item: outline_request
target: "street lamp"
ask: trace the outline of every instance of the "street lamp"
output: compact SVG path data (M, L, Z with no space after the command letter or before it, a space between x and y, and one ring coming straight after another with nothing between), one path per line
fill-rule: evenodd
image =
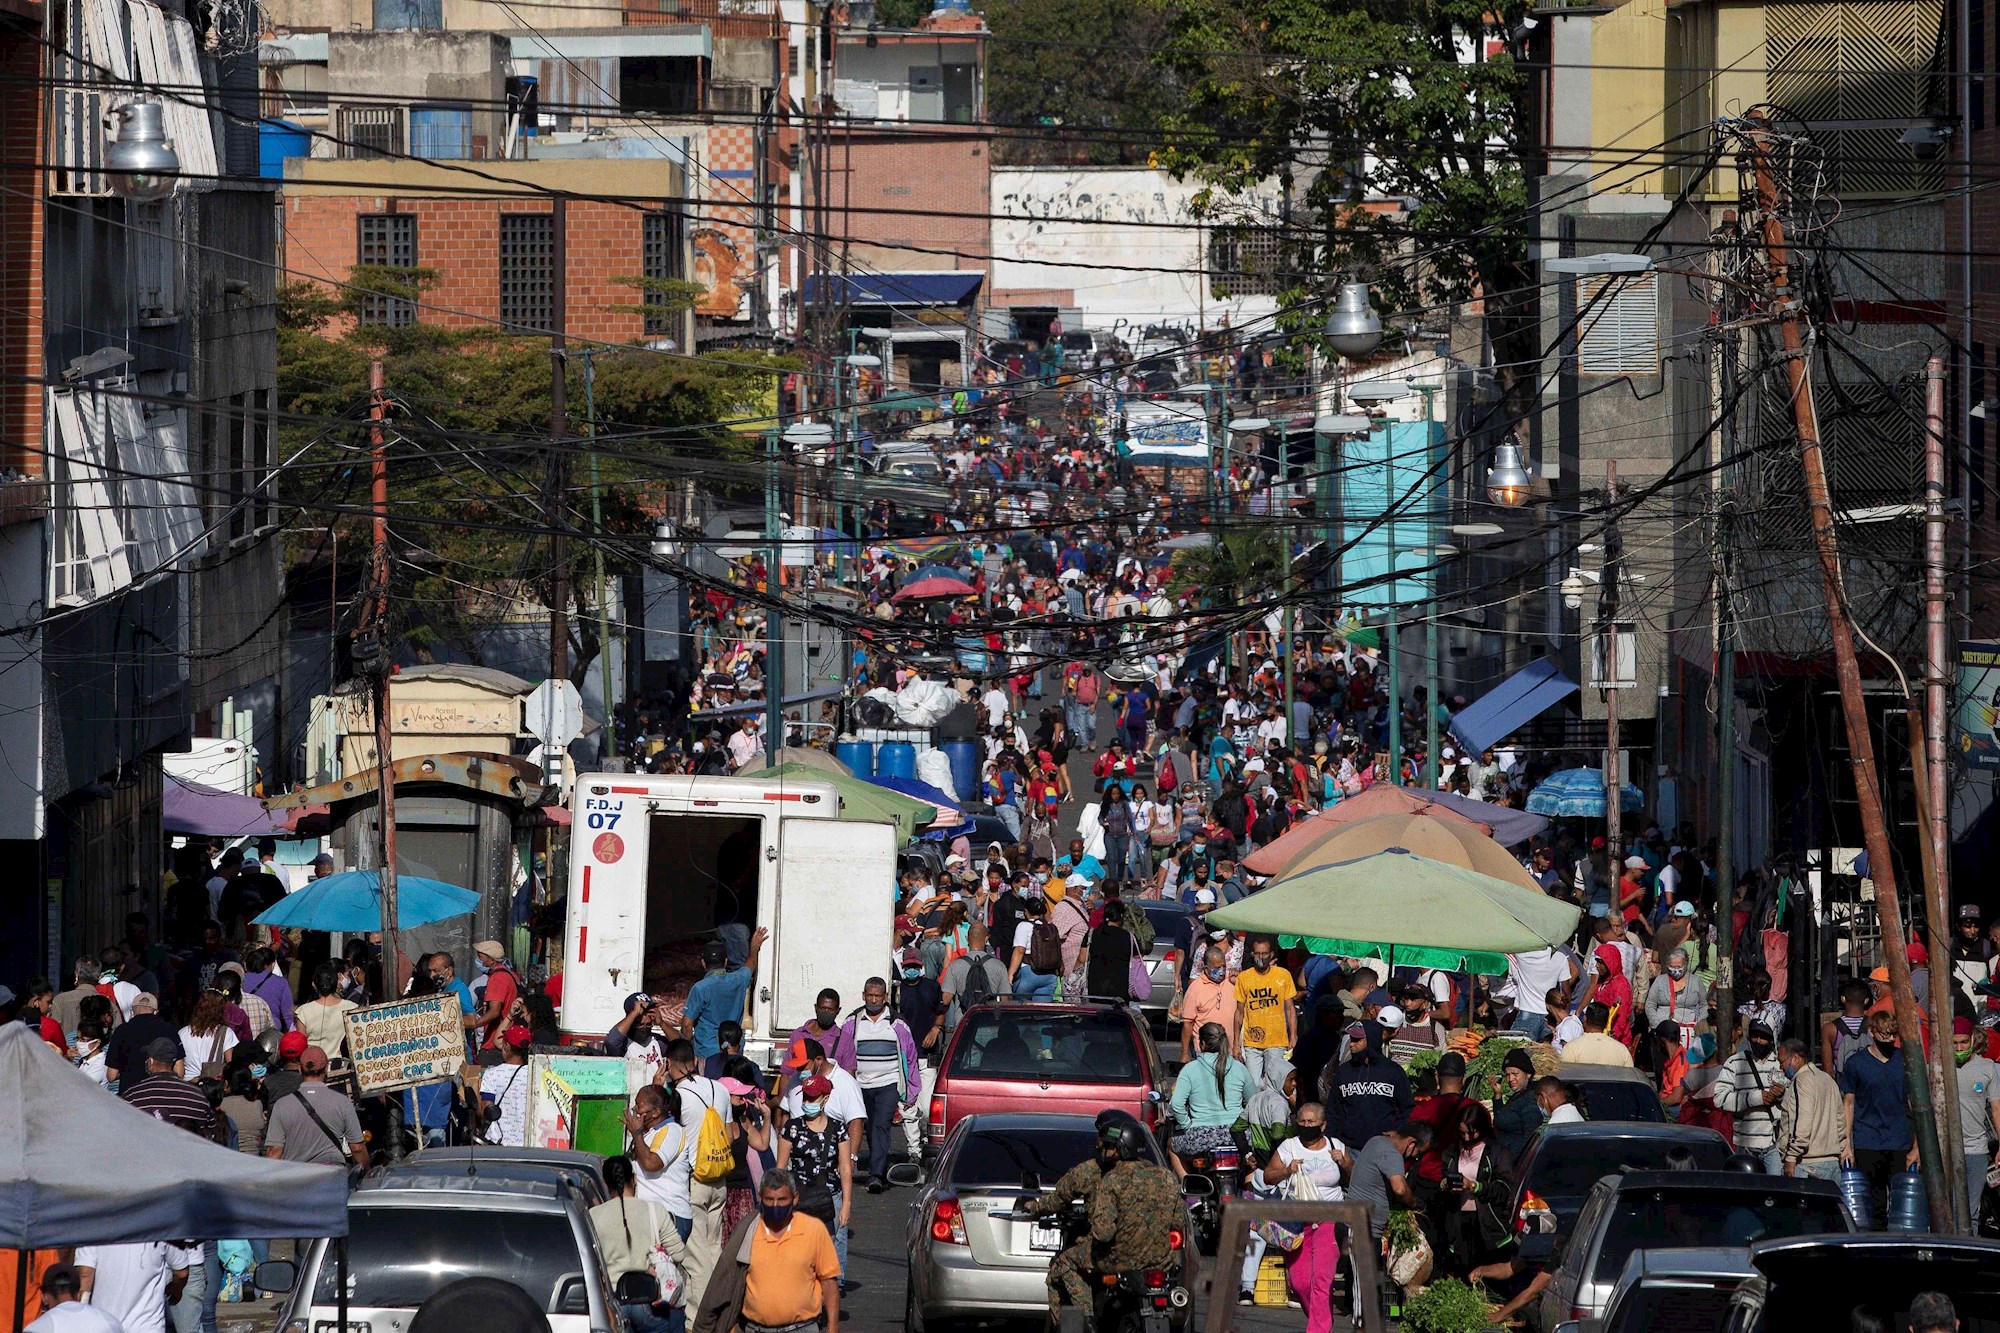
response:
M1374 351L1383 339L1383 324L1371 302L1369 284L1359 280L1350 280L1342 284L1325 325L1325 334L1328 345L1341 355L1350 359L1365 356Z
M1542 266L1545 273L1563 276L1611 276L1632 275L1650 271L1655 265L1649 256L1623 252L1600 252L1588 255L1557 257L1544 260Z
M1532 488L1532 481L1524 465L1518 441L1510 435L1507 440L1496 446L1486 485L1488 499L1497 506L1515 509L1527 501Z
M148 201L163 197L173 189L173 174L180 170L180 162L171 142L164 137L162 103L150 98L140 98L122 104L114 110L119 120L117 135L105 148L105 166L112 175L112 189L131 200Z
M1416 386L1406 380L1371 380L1347 387L1346 396L1357 404L1379 404L1407 396L1417 391Z
M662 519L655 526L650 545L651 555L662 560L675 560L681 555L683 547L678 538L676 527L671 520Z

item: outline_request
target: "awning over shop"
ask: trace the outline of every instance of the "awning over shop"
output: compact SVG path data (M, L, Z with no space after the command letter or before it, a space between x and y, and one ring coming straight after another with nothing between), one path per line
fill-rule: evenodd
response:
M1476 755L1579 689L1578 684L1564 676L1552 658L1540 658L1526 666L1451 718L1448 729L1471 752Z
M761 714L767 707L767 701L759 699L689 713L689 722L700 722L713 719ZM785 696L782 702L782 707L791 707L833 697L842 693L844 686L834 685Z
M861 274L807 275L801 295L801 304L811 306L822 294L821 281L829 283L826 293L837 304L871 306L940 306L965 304L980 290L985 274L975 270L949 270Z
M269 813L260 799L196 784L168 774L165 778L162 793L162 827L168 833L220 837L257 837L286 835L289 830L283 821Z

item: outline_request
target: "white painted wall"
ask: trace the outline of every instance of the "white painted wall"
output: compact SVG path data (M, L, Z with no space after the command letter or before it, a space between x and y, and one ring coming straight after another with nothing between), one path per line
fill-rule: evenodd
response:
M1163 319L1189 326L1220 327L1226 314L1231 327L1241 329L1272 314L1276 302L1264 295L1219 301L1209 294L1205 278L1207 226L1194 218L1191 204L1200 187L1151 168L994 168L992 179L992 222L991 300L1004 304L1008 290L1072 289L1086 328L1112 330L1121 322L1138 325ZM1245 218L1277 219L1281 200L1277 187L1271 186L1238 200L1234 212ZM1170 223L1172 227L1100 225L1107 222Z

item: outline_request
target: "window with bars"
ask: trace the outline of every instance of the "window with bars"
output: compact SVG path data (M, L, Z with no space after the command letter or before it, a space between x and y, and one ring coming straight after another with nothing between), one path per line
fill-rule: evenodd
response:
M1651 274L1616 276L1596 276L1579 279L1576 292L1579 315L1577 362L1579 374L1604 376L1659 373L1658 298L1656 277Z
M373 159L402 155L404 148L403 109L394 107L341 107L339 119L343 155L353 159Z
M1219 226L1211 233L1209 248L1211 280L1215 286L1231 295L1274 295L1284 286L1281 274L1281 239L1275 227L1255 226Z
M684 275L683 256L683 217L673 212L649 212L643 216L642 249L643 276L649 283L683 279ZM648 289L642 302L649 307L644 316L643 332L650 335L667 334L674 332L675 318L651 308L659 305L659 293Z
M417 220L414 214L362 214L358 220L357 262L362 265L399 269L415 269L417 262ZM360 314L362 323L404 328L416 322L415 302L407 297L372 295L363 298Z
M499 266L500 316L503 324L511 329L546 330L552 328L553 216L549 213L515 213L501 214Z

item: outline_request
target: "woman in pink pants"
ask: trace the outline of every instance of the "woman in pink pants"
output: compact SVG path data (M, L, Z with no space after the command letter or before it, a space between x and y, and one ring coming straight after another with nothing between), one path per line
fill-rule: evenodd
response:
M1292 1294L1303 1306L1307 1315L1306 1333L1332 1333L1335 1323L1331 1302L1331 1293L1340 1254L1335 1222L1323 1222L1310 1225L1305 1230L1300 1248L1294 1253L1288 1268L1287 1280Z
M1343 1200L1343 1185L1354 1167L1345 1145L1327 1135L1324 1108L1314 1101L1298 1106L1293 1121L1294 1135L1281 1142L1262 1171L1266 1183L1295 1192L1284 1184L1296 1175L1309 1179L1319 1201L1336 1202ZM1334 1325L1330 1296L1340 1252L1334 1223L1322 1222L1306 1227L1301 1246L1291 1259L1288 1274L1289 1287L1308 1313L1307 1333L1332 1333Z

